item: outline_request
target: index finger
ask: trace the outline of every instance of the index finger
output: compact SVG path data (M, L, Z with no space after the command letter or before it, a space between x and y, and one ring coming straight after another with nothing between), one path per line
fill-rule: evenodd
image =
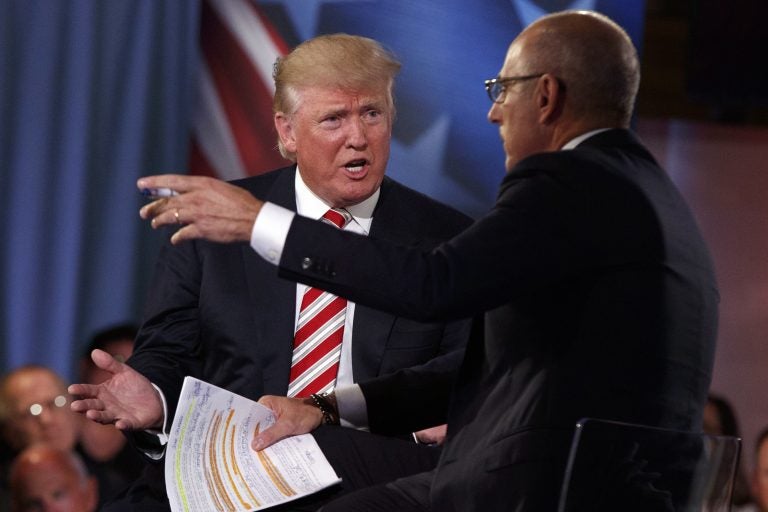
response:
M149 189L169 189L181 193L187 192L202 187L206 177L198 176L192 176L176 174L163 174L161 175L153 175L139 178L137 181L137 186L140 190Z
M85 410L84 405L80 403L83 398L97 397L98 388L96 385L80 383L73 383L68 386L67 391L69 394L81 398L73 401L70 405L72 410L79 411Z

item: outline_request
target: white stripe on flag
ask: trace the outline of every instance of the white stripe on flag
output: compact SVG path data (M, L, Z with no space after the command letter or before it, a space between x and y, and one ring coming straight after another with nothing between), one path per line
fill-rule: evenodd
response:
M208 0L211 7L215 9L223 21L238 40L258 71L270 94L274 95L274 85L272 77L273 65L276 59L281 53L270 37L269 33L254 10L243 1L221 0Z
M243 165L226 115L220 101L208 68L205 62L201 60L198 81L198 105L194 112L193 125L194 137L197 141L202 151L219 178L226 180L239 179L247 176Z

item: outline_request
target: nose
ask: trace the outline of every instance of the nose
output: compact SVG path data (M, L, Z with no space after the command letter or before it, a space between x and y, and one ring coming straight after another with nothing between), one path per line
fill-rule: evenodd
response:
M366 129L364 121L361 119L355 119L350 123L347 135L347 146L356 149L364 149L367 145Z
M501 120L500 109L500 103L493 102L488 112L487 117L490 123L495 124L499 124Z
M53 422L55 413L51 409L44 408L42 412L36 417L39 423L45 425L49 424Z

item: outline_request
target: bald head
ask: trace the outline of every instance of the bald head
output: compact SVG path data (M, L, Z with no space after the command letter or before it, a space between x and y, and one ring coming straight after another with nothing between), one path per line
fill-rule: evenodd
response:
M536 72L551 73L564 82L567 100L566 107L576 116L601 126L628 127L640 81L639 64L635 47L626 32L613 21L601 14L589 11L564 11L540 18L521 33L517 40L521 45L520 58L527 60L527 68Z
M634 47L626 33L611 20L597 13L585 11L566 11L541 18L522 31L510 46L494 87L494 101L488 113L489 121L498 125L506 156L505 167L509 173L520 160L536 153L558 150L574 138L594 130L606 128L628 128L639 81L639 65Z
M48 368L37 365L28 365L16 369L6 375L0 382L0 424L4 438L13 449L18 451L35 443L45 442L62 449L68 450L75 446L79 434L81 419L76 413L72 412L69 406L69 396L64 382L57 374Z
M98 498L96 479L88 474L82 461L75 453L58 449L48 445L38 444L25 449L17 456L12 465L9 479L13 512L40 511L79 512L91 512L96 509Z

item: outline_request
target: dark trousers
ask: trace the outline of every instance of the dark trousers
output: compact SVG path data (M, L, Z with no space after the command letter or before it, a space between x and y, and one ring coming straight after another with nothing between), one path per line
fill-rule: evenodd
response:
M320 509L321 512L429 512L429 493L433 474L432 470L422 473L405 477L385 484L381 484L354 491L339 497Z

